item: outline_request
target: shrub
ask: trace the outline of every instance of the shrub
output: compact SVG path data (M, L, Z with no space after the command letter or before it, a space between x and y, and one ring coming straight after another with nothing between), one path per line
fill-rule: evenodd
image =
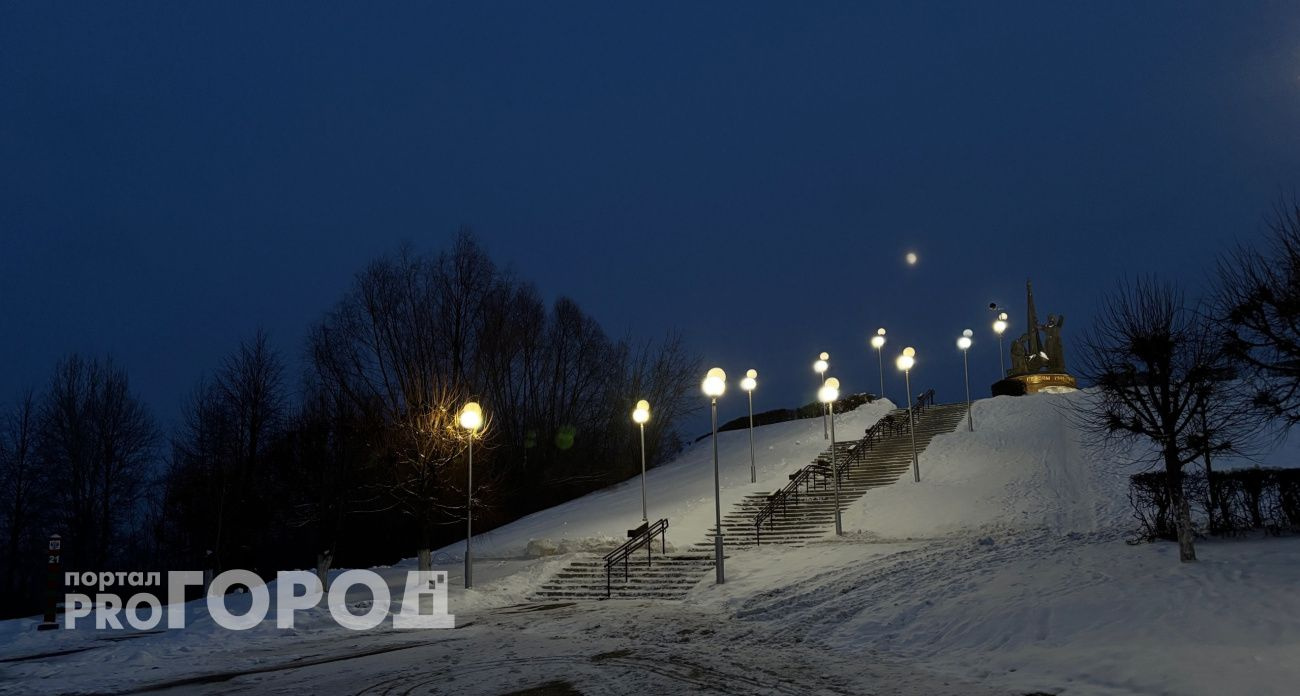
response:
M1214 471L1208 479L1203 472L1187 473L1183 476L1184 491L1193 505L1196 525L1212 534L1231 536L1259 530L1275 535L1300 532L1300 469L1253 468L1236 470ZM1175 540L1176 536L1165 472L1155 471L1132 475L1129 498L1145 538Z

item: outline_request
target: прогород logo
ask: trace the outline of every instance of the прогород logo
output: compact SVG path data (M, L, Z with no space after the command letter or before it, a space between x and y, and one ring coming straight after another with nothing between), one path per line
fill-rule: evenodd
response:
M340 625L351 630L366 630L378 627L391 617L394 629L454 628L455 617L448 612L448 579L446 571L407 571L400 609L392 613L392 592L382 576L371 570L353 569L339 574L326 592L316 574L308 571L282 571L277 574L275 591L276 627L284 629L294 628L295 613L317 607L324 598L331 616ZM94 616L94 628L152 630L166 620L166 629L185 627L185 588L204 584L202 571L171 571L167 573L165 608L158 594L163 588L159 572L69 572L64 574L65 586L96 590L93 598L85 592L65 593L65 629L76 629L78 620ZM246 630L264 622L271 608L271 591L258 575L248 570L230 570L217 575L207 588L206 603L209 615L221 627L231 630ZM227 605L227 591L236 586L246 586L250 603L246 612L235 614ZM346 595L354 588L364 588L370 596L369 608L362 614L352 613ZM106 592L107 588L132 590L123 602L122 591Z

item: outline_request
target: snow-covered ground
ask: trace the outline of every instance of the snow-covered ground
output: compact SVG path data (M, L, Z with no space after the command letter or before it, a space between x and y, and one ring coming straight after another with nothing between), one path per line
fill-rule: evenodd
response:
M560 681L583 693L677 693L690 689L728 693L1075 694L1294 694L1300 669L1300 538L1200 542L1198 564L1180 564L1171 544L1126 544L1134 528L1126 498L1131 466L1120 453L1099 452L1083 444L1066 414L1083 394L988 399L975 403L975 431L937 436L920 459L922 483L903 480L865 495L845 514L846 535L799 548L765 547L731 554L726 586L704 577L684 602L524 603L529 589L574 558L570 553L533 557L540 549L591 548L616 542L640 517L640 484L636 479L518 521L480 539L475 591L454 590L450 599L456 630L350 632L334 626L323 609L301 613L294 631L275 630L272 620L241 634L216 628L199 603L189 605L190 629L145 635L80 630L36 633L30 621L0 622L0 693L105 693L173 683L176 693L500 693ZM759 483L750 485L748 439L743 431L720 436L724 502L777 487L825 446L818 419L768 426L758 431ZM711 449L707 439L649 475L650 515L671 519L670 540L682 546L700 540L713 517ZM879 404L840 416L839 434L858 434L888 408ZM1294 462L1294 445L1285 443L1265 464ZM396 589L405 566L383 570Z

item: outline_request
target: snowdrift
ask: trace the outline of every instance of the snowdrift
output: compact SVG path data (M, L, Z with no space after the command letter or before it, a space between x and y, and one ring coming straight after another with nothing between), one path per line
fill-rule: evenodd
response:
M920 457L921 483L907 479L869 492L845 513L844 528L869 537L901 539L959 535L979 535L1008 530L1042 529L1058 533L1089 532L1133 523L1127 500L1128 476L1139 469L1120 458L1086 448L1069 412L1090 396L1085 391L1068 394L1041 394L1019 397L1002 396L973 403L974 433L964 429L935 437Z

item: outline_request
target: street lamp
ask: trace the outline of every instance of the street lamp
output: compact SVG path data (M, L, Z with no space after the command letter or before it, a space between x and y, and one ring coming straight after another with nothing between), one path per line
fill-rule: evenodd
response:
M829 353L823 351L813 366L814 371L820 375L824 387L826 379L825 374L828 368ZM823 415L824 439L829 438L827 426L826 410L823 406Z
M744 377L741 381L741 388L747 392L749 405L749 436L751 456L751 483L756 483L756 470L755 459L753 411L752 395L757 384L756 380L758 372L754 369L749 369Z
M962 352L967 404L968 410L968 427L969 431L973 432L973 414L971 408L971 403L969 379L968 356L968 351L972 344L973 331L970 329L965 329L962 335L957 341L957 346Z
M882 327L878 329L876 335L871 338L870 342L872 346L877 351L878 363L878 370L880 378L880 398L884 399L882 349L886 342L886 329Z
M716 582L722 585L725 581L723 551L723 529L721 520L720 495L720 482L717 435L717 399L725 393L726 383L726 373L720 368L715 367L709 370L702 384L702 391L711 399L713 454L715 481L715 512L716 520L715 553Z
M821 402L826 405L830 413L831 466L834 484L835 520L836 536L843 536L841 519L839 472L834 423L834 403L839 397L839 380L832 377L826 381L823 387L819 390L818 397Z
M468 402L459 415L459 424L469 432L467 475L467 529L466 548L464 560L464 586L467 590L472 587L472 566L471 553L472 531L472 510L473 480L472 476L473 456L473 442L476 432L481 428L483 421L482 409L477 402Z
M993 324L993 329L998 336L999 355L999 359L1001 371L999 379L1006 378L1006 372L1003 347L1003 334L1008 327L1008 314L1005 312L1000 312Z
M915 363L915 349L911 347L906 347L903 352L896 360L896 367L905 372L905 383L907 391L907 406L909 417L909 430L911 441L912 458L914 481L920 482L919 469L916 447L914 416L912 409L910 382L910 371Z
M649 402L645 400L639 400L632 414L632 419L639 426L640 432L642 477L641 482L641 492L643 512L643 523L648 523L646 497L646 468L645 445L645 424L650 418Z

